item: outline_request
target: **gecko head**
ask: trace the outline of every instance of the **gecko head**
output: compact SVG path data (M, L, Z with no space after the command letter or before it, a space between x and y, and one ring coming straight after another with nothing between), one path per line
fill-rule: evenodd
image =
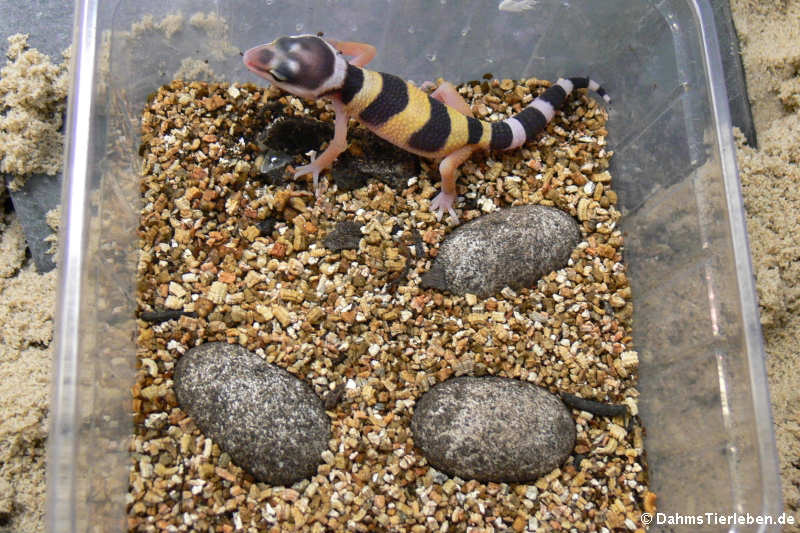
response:
M315 99L328 92L341 87L347 67L346 61L330 43L317 36L308 34L288 37L281 37L270 43L257 46L246 51L243 58L245 66L254 73L266 79L272 84L290 93L303 98Z

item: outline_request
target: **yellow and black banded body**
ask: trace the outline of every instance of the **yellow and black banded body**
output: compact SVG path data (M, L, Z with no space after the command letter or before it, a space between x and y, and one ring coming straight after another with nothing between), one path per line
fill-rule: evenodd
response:
M474 145L478 148L488 148L491 137L490 124L466 115L435 99L425 92L396 76L348 65L344 84L338 95L348 113L381 137L406 150L422 156L436 159L441 158L466 145Z
M508 150L516 148L531 140L543 130L574 89L589 88L609 102L608 96L600 85L586 77L560 78L542 94L534 99L519 113L504 120L490 123L474 118L469 107L452 85L445 83L430 95L396 76L363 68L375 55L374 47L362 43L329 41L313 35L302 35L291 37L282 37L270 43L252 48L244 54L244 63L249 69L290 93L308 99L326 98L330 100L336 113L334 137L326 150L309 164L295 169L295 177L312 173L315 189L320 172L329 167L346 147L347 119L354 118L381 137L406 150L425 157L441 160L439 168L442 179L442 192L431 201L431 209L437 211L439 218L445 210L458 220L453 206L456 196L455 174L458 168L475 150ZM349 62L343 55L355 56Z
M393 75L348 65L343 85L336 93L350 116L355 117L379 136L408 151L426 157L436 159L444 157L464 146L473 145L475 149L494 150L506 150L515 148L531 139L544 129L552 116L552 112L563 104L569 92L560 83L556 83L537 98L537 102L509 119L490 123L468 116L436 99L412 84ZM558 82L569 82L569 90L589 87L593 80L586 78L570 78ZM606 95L602 88L598 87L598 94ZM515 129L525 134L516 134Z

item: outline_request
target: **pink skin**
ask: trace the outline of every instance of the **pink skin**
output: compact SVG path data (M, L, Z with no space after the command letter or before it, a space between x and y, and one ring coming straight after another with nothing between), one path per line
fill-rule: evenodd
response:
M376 56L376 49L374 46L364 43L354 42L336 41L328 39L331 44L345 55L353 57L348 63L358 67L364 67Z
M339 98L329 97L335 112L335 127L334 138L320 156L312 159L310 163L295 169L295 178L308 174L312 174L315 193L318 193L319 174L330 166L347 147L346 137L349 118L344 105ZM358 67L363 67L371 61L376 54L376 48L369 44L353 42L328 41L345 55L354 56L348 63Z
M345 111L345 107L339 98L330 98L335 112L335 126L334 137L327 147L319 157L313 158L309 164L296 168L294 174L295 178L309 174L313 176L313 185L315 193L318 193L319 174L324 170L330 167L337 158L347 147L346 135L349 118Z
M468 117L474 117L473 113L470 107L459 93L454 85L444 80L431 94L431 97L455 109Z
M335 112L335 128L334 137L325 150L308 164L295 169L295 177L312 174L314 189L317 193L320 173L331 166L336 159L347 147L347 127L350 118L344 105L338 97L328 95ZM442 178L442 191L431 201L430 209L435 212L439 221L446 211L458 224L458 217L453 206L456 198L456 173L459 166L470 157L475 147L465 146L447 155L438 165ZM298 96L312 100L319 97L315 93L282 83L270 74L270 68L277 66L278 57L276 63L262 64L259 53L263 50L268 50L278 55L271 43L248 50L244 56L244 63L249 69L278 87ZM327 41L343 54L352 57L349 63L358 67L364 67L373 59L376 53L375 47L364 43L337 41ZM473 116L472 111L452 84L443 82L430 96L468 116Z

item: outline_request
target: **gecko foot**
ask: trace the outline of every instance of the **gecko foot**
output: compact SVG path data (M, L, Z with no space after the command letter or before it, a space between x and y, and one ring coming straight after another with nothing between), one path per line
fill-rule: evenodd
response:
M325 169L320 167L316 158L316 153L311 153L311 161L308 165L304 165L296 168L293 177L298 178L311 173L313 180L313 186L315 197L319 197L319 174Z
M459 220L453 205L457 195L452 194L448 194L442 191L431 201L430 210L436 214L437 220L441 220L445 211L447 211L457 224Z

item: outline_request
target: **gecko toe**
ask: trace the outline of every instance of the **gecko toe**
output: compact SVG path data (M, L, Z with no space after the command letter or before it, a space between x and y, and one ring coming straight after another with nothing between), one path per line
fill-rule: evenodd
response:
M457 224L459 223L459 218L454 208L451 206L448 211L450 215L453 219L456 225Z
M446 212L458 223L458 217L454 208L455 195L451 195L441 192L431 201L430 207L431 211L435 213L439 221L441 220L446 210Z

